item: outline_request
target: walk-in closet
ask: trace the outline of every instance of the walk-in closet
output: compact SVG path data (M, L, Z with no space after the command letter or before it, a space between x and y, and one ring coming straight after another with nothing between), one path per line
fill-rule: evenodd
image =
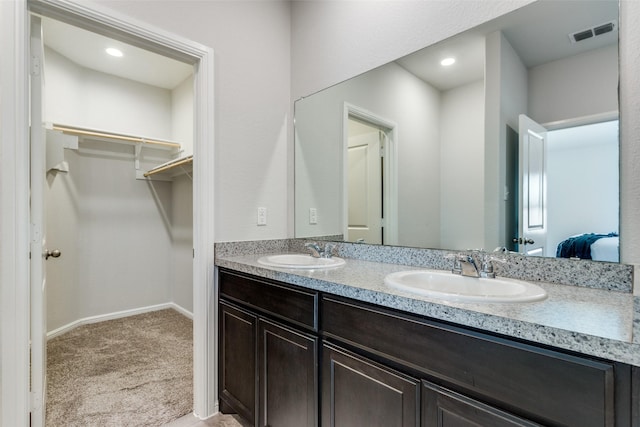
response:
M77 357L75 348L85 345L93 346L87 352L94 358L75 370L80 375L95 376L102 388L93 396L76 396L76 410L99 424L106 421L99 414L106 411L135 411L141 400L181 400L178 411L192 411L193 213L192 173L193 151L193 66L51 19L42 18L44 53L42 68L44 78L43 111L46 139L46 183L45 187L46 237L53 259L46 263L46 324L49 366ZM132 361L121 389L144 389L141 384L170 385L171 378L163 376L170 365L182 365L189 377L182 396L132 397L129 407L110 406L107 385L115 383L112 370L128 356ZM170 350L184 344L188 349L177 355L181 362L136 358L141 351L133 345L142 339L140 331L150 340L146 345L150 350L163 339ZM134 381L142 365L154 365L153 378ZM48 374L48 392L56 391L56 377ZM56 399L48 395L48 412L55 410ZM80 328L96 325L91 334ZM169 315L161 320L153 317L164 313ZM89 341L92 335L99 337L97 342ZM59 425L47 419L47 426ZM75 371L72 365L62 369Z

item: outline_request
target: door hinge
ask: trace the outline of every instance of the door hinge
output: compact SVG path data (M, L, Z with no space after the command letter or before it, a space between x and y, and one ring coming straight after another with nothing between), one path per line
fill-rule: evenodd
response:
M32 75L36 76L40 75L41 69L41 67L40 58L36 56L32 56L31 65L31 71Z
M381 218L380 223L381 227L385 228L384 227L386 226L386 223L385 218Z
M42 399L38 393L34 392L30 392L30 411L32 412L41 409L42 405Z
M42 228L39 224L31 223L31 230L30 228L31 236L31 243L34 243L42 241Z

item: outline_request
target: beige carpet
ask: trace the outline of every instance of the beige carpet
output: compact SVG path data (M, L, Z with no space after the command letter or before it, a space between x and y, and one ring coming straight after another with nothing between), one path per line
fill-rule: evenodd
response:
M48 380L46 425L50 427L67 426L160 426L192 411L193 376L192 321L176 311L169 309L82 326L50 340L47 345L47 368Z

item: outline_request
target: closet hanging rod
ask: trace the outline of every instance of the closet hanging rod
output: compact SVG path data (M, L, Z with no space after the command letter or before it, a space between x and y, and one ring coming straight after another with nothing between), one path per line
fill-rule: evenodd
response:
M162 165L160 165L144 173L143 175L145 178L155 174L160 173L173 168L193 162L193 155L190 156L173 160Z
M172 148L179 149L181 144L172 142L127 135L117 134L107 132L56 124L52 124L52 129L65 133L80 136L89 136L105 138L133 143L156 145L168 148Z

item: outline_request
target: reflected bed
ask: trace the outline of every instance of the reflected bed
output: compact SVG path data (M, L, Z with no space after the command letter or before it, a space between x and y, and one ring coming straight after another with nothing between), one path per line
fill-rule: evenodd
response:
M568 258L589 259L596 261L600 261L619 262L619 235L616 233L600 234L594 233L585 233L587 234L574 235L559 243L556 252L556 257Z

